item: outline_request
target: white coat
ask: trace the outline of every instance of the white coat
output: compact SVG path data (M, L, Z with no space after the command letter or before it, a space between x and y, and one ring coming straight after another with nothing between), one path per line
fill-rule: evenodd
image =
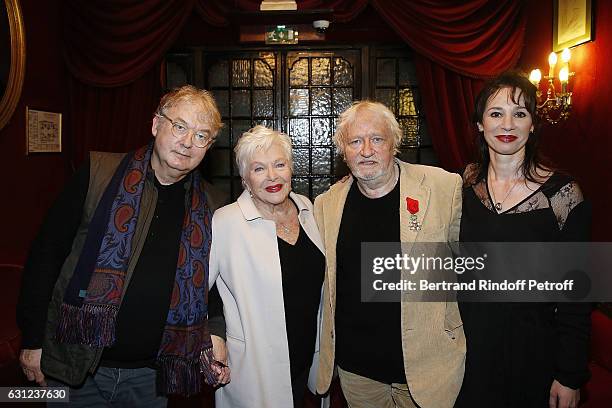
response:
M217 408L230 407L234 408L245 407L285 408L293 407L288 344L285 322L281 270L275 223L262 217L246 190L236 202L219 209L214 213L212 224L213 236L210 257L209 283L210 287L216 282L223 303L226 328L228 355L228 364L231 370L231 382L217 390L215 395ZM289 193L298 208L298 220L311 241L323 252L323 245L314 219L312 203L305 196ZM317 378L311 371L310 378Z

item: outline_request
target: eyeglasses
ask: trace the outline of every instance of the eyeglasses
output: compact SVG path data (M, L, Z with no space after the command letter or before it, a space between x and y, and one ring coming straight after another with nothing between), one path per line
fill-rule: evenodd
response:
M157 113L156 116L163 118L167 120L171 123L171 130L173 135L177 138L181 138L188 134L191 129L193 132L192 140L194 145L199 148L205 148L214 142L215 138L211 137L207 134L201 131L197 131L193 128L188 127L186 124L180 121L175 121L171 119L162 113Z

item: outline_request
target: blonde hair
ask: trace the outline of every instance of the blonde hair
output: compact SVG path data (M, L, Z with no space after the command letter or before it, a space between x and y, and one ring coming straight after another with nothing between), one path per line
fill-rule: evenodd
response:
M284 133L258 125L243 133L238 141L234 149L237 164L240 176L244 178L249 163L254 155L256 150L260 149L265 152L274 144L278 144L282 149L289 163L290 168L293 168L292 148L289 136Z
M213 137L215 137L223 125L221 119L221 115L218 109L214 98L210 92L190 85L186 85L174 89L168 92L162 97L156 110L156 115L165 114L167 110L181 102L188 102L199 106L206 117L209 123Z
M393 139L393 150L394 154L398 153L403 134L401 129L393 113L382 103L368 100L364 100L355 102L338 117L338 122L335 134L333 136L333 141L339 154L343 154L347 139L350 127L354 124L357 119L357 115L362 111L366 111L382 118L389 134Z

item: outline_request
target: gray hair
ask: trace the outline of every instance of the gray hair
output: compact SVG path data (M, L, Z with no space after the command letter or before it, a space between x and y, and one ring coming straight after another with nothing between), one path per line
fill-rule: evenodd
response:
M393 139L394 154L398 153L403 134L401 129L393 113L382 103L368 100L355 101L349 108L339 115L336 131L332 138L339 154L343 154L345 146L347 142L348 132L353 123L356 121L359 112L364 111L368 111L382 118L389 134Z
M261 125L258 125L243 133L238 141L234 149L237 164L240 176L244 178L249 163L257 150L267 151L273 144L278 144L282 149L289 163L290 168L293 169L293 162L291 141L288 135L279 131L267 128Z

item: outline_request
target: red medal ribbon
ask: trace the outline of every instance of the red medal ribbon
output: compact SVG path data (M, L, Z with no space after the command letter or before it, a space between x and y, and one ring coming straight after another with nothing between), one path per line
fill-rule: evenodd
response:
M407 209L411 214L415 214L419 212L419 204L418 200L413 199L409 197L406 197L407 207Z

